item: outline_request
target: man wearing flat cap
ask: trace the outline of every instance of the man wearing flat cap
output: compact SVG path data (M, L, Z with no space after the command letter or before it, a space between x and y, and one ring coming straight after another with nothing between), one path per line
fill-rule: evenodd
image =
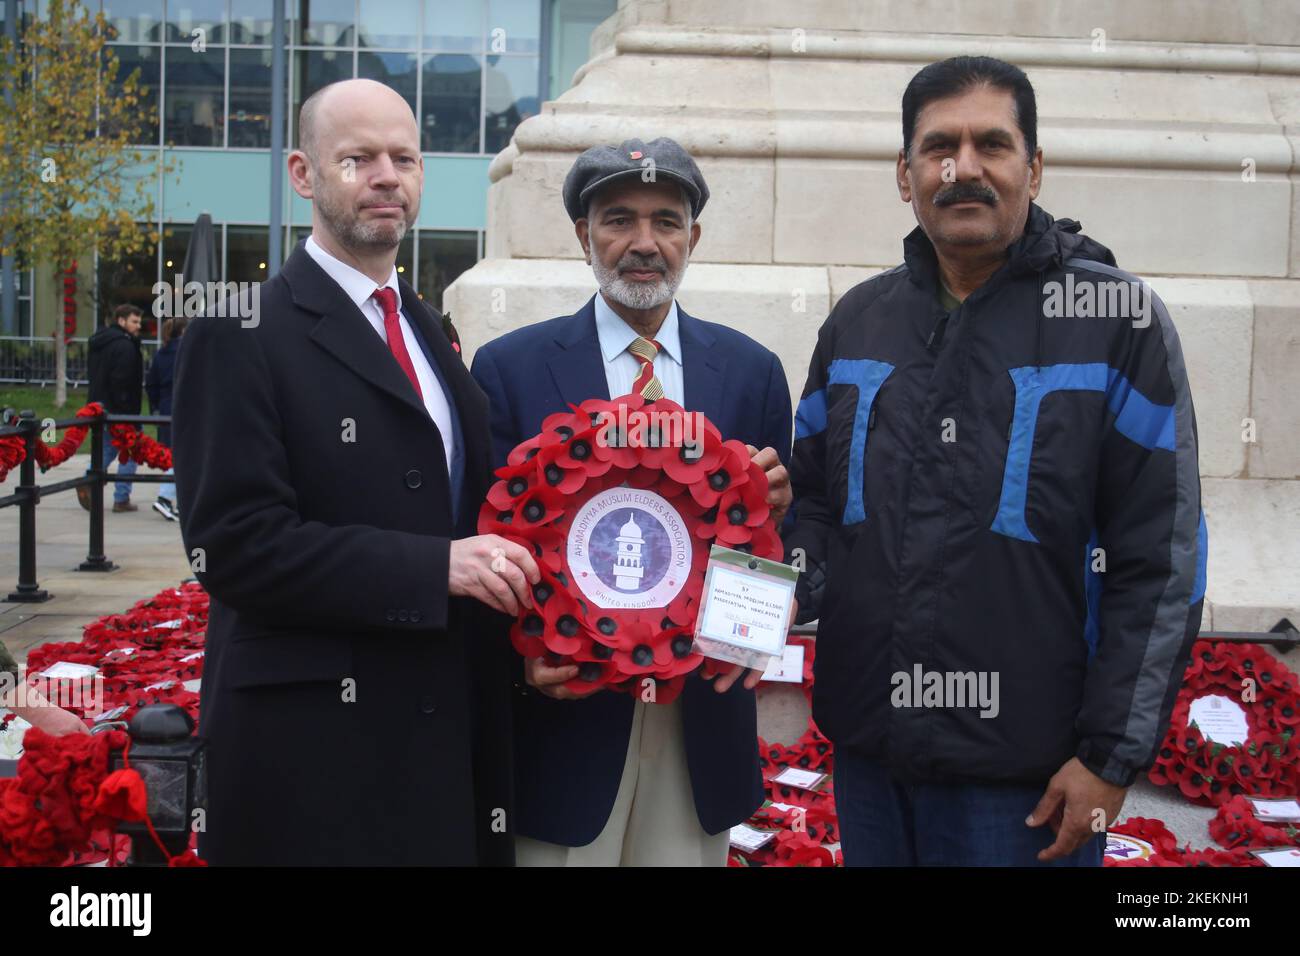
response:
M563 199L600 290L578 312L512 331L478 350L471 372L489 397L495 463L504 464L511 448L540 431L544 418L590 398L606 399L636 392L651 400L663 397L703 414L727 437L744 441L769 475L772 512L778 523L791 502L785 463L792 433L791 403L782 366L772 352L735 330L692 317L674 299L702 230L698 220L710 194L698 166L677 142L662 138L590 148L579 157L564 183ZM579 675L577 666L552 667L539 658L524 661L514 700L517 858L521 865L725 865L730 827L746 819L762 801L753 690L759 674L731 669L710 682L692 673L677 700L662 704L608 689L580 695L563 686Z

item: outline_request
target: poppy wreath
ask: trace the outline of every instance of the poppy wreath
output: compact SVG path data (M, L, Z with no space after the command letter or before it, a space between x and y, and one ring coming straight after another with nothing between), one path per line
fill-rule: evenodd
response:
M1107 835L1128 837L1149 847L1149 855L1143 855L1139 848L1126 841L1113 841L1109 840L1102 864L1107 867L1147 867L1161 865L1156 860L1175 861L1181 856L1176 837L1161 820L1152 818L1132 817L1108 828ZM1113 851L1112 844L1123 844Z
M1239 846L1225 849L1215 847L1193 850L1186 846L1179 848L1174 834L1158 819L1134 817L1109 828L1107 837L1124 836L1147 845L1149 852L1144 856L1131 843L1125 844L1123 857L1111 848L1116 841L1108 840L1107 851L1102 863L1105 867L1134 868L1157 867L1170 868L1185 867L1245 867L1264 866L1262 862ZM1210 827L1211 835L1215 835L1213 822Z
M1300 827L1295 823L1280 823L1276 825L1261 822L1256 816L1254 806L1246 795L1237 795L1220 807L1208 826L1209 831L1214 840L1226 849L1292 846L1300 846Z
M92 665L99 669L98 678L103 680L102 699L97 702L105 712L124 706L126 710L115 719L129 721L136 711L149 704L170 703L185 709L197 725L200 694L185 689L184 682L202 678L209 597L199 584L193 583L166 590L137 604L124 614L104 616L86 627L81 642L44 644L28 654L27 673L37 674L59 661ZM71 706L67 709L85 719L95 716L82 707Z
M812 689L814 674L814 665L816 650L816 641L814 636L789 634L786 640L787 645L801 645L804 649L801 689L810 706L812 702ZM766 684L778 684L786 682L770 681L765 681Z
M1296 675L1259 645L1229 642L1197 641L1174 707L1169 728L1148 776L1157 785L1177 787L1188 800L1201 806L1222 806L1238 795L1292 796L1300 785L1296 733L1300 723L1300 697ZM1246 715L1248 737L1242 744L1228 745L1207 739L1189 716L1192 702L1210 695L1225 696L1242 707Z
M833 772L833 749L831 744L818 730L810 718L808 728L797 742L789 746L758 739L760 768L762 774L766 801L747 821L748 826L761 830L777 830L777 838L758 850L742 851L733 847L729 854L729 866L841 866L842 859L838 851L838 821L832 781L828 780L820 789L812 791L775 783L773 778L789 767L829 774Z
M545 418L540 433L517 446L500 469L479 514L478 532L498 535L528 548L538 562L542 580L533 587L534 607L522 609L510 632L513 647L526 658L545 657L552 666L578 664L579 675L564 685L581 694L600 686L641 695L658 703L669 703L680 693L687 674L703 666L707 677L715 668L694 650L693 637L710 546L714 543L762 557L780 560L784 550L769 515L766 473L750 459L745 443L724 439L707 419L663 398L649 403L636 394L612 400L592 399ZM573 517L596 494L625 486L657 493L677 512L689 532L690 570L684 585L665 607L638 609L604 608L587 599L575 580L566 548ZM686 421L688 417L703 426L691 444L698 453L690 456L684 442L658 441L652 422Z

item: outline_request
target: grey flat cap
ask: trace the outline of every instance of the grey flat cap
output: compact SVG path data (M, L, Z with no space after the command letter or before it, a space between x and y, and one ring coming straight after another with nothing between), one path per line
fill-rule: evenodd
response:
M573 221L585 218L588 201L597 189L622 178L645 175L647 181L671 180L681 184L690 198L693 218L697 218L709 198L709 190L697 165L688 153L674 140L662 136L646 144L641 139L630 139L617 146L598 146L590 148L579 156L566 178L563 189L563 197L566 210Z

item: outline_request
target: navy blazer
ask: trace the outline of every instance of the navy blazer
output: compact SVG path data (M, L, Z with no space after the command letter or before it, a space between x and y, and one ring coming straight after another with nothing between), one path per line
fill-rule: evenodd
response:
M609 820L623 771L636 700L625 692L601 691L581 700L560 701L528 688L514 697L516 833L565 846L583 846L595 840ZM610 399L596 327L593 297L579 312L510 332L477 350L471 373L489 398L494 467L503 465L511 449L540 431L544 417L593 397ZM792 430L791 400L782 366L775 354L738 331L688 316L678 305L685 408L704 413L725 437L776 449L783 464L789 460ZM696 674L690 675L681 696L686 752L698 818L705 831L714 835L748 818L762 801L754 694L738 684L721 695Z

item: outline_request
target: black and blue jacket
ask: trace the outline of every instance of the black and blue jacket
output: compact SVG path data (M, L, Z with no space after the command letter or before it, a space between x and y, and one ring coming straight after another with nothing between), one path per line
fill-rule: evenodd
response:
M882 761L905 780L1042 784L1073 756L1109 782L1127 786L1150 764L1162 739L1200 621L1205 584L1206 530L1201 512L1195 417L1178 336L1163 304L1140 280L1117 269L1111 252L1079 232L1079 224L1031 206L1025 231L1001 269L950 314L939 304L936 253L919 227L905 239L905 264L857 285L841 299L821 329L797 415L792 470L796 518L786 538L788 560L803 564L800 620L819 618L813 716L835 745ZM915 706L916 699L898 695L899 677L929 673L998 675L996 717L974 705Z

